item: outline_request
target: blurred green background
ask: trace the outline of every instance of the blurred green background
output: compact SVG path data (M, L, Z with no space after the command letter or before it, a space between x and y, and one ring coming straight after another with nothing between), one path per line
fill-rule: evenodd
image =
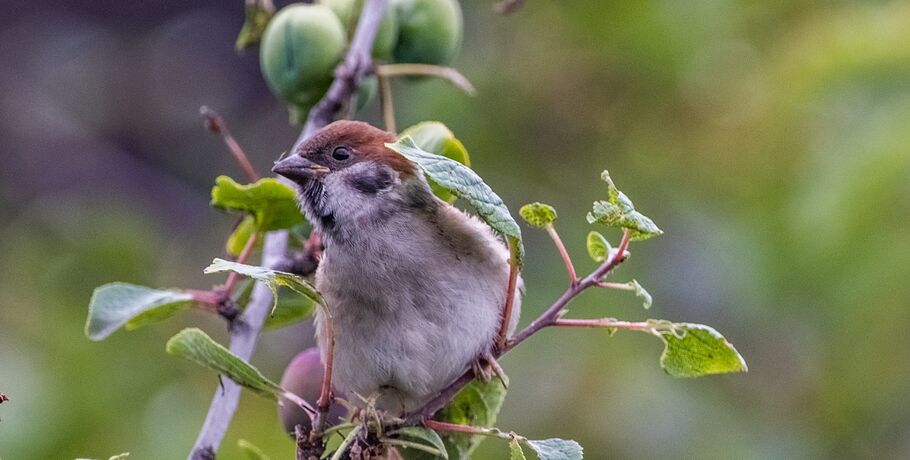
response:
M675 381L658 367L661 343L645 335L580 330L543 332L503 360L512 386L498 425L534 438L574 438L586 448L586 458L903 458L910 456L910 123L910 2L662 0L637 2L528 0L524 8L508 18L493 14L490 1L465 1L466 42L456 64L479 90L476 99L463 96L442 81L395 85L399 127L430 118L446 122L470 150L475 168L513 209L528 201L553 203L561 215L557 225L580 270L594 268L584 254L585 214L592 201L605 195L597 174L608 167L619 185L667 234L632 247L633 257L615 275L616 281L637 278L655 295L650 312L628 293L587 292L572 306L575 317L661 318L712 324L737 346L749 364L750 373ZM0 388L11 400L0 407L0 455L4 460L103 457L130 450L137 459L183 458L197 434L218 379L211 373L163 352L166 339L187 325L198 325L220 340L227 339L222 322L195 312L94 344L82 334L88 299L95 285L117 280L162 287L206 287L222 279L203 276L200 269L222 252L233 218L208 208L208 193L216 174L243 177L218 139L203 131L197 108L204 103L220 111L261 172L292 143L298 132L261 80L255 51L237 56L232 43L242 22L243 2L81 1L0 2L0 268ZM246 393L219 458L238 458L237 439L246 438L276 458L291 458L293 447L280 431L273 404ZM549 304L567 284L561 262L545 234L527 229L525 322ZM275 379L295 352L312 344L312 327L301 325L263 335L253 362ZM476 458L505 458L506 445L488 440ZM359 117L378 121L375 103Z

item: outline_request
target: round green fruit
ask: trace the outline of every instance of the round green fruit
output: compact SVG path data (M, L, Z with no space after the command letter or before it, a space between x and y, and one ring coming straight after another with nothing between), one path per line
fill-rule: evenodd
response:
M398 37L398 22L395 9L391 3L387 7L381 22L374 41L372 52L373 57L381 59L390 59ZM364 0L321 0L320 3L331 9L337 16L350 35L352 35L357 24Z
M272 18L263 35L260 48L260 65L263 76L271 90L290 105L305 112L325 94L333 78L335 68L342 59L347 43L345 31L338 17L326 6L310 4L292 4L282 9Z
M309 348L299 353L291 360L284 372L281 381L281 387L301 397L308 402L315 406L320 395L324 371L318 348ZM299 407L285 400L279 407L279 417L286 431L293 436L295 432L295 426L300 425L305 433L311 429L311 420L305 411ZM329 426L336 425L347 413L344 407L336 403L330 407L326 420Z
M417 63L437 65L448 65L453 59L461 46L463 31L463 22L461 9L457 0L394 0L394 4L399 22L399 33L394 52L395 61L401 63Z

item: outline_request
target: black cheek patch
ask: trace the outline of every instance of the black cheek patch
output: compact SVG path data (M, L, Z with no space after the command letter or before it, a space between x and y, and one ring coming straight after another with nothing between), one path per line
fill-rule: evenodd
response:
M376 194L381 191L387 189L392 185L394 180L391 172L384 168L376 168L368 173L361 175L348 177L347 180L352 187L364 194Z

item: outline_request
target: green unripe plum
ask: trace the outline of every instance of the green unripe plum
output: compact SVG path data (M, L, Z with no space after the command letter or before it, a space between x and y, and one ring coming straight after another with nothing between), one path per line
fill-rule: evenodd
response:
M315 407L320 395L324 371L318 348L309 348L297 354L286 367L281 380L281 387L301 397ZM293 436L295 432L295 426L300 424L305 434L312 427L310 418L304 410L285 399L279 407L279 417L286 431ZM348 414L344 407L336 403L330 407L326 420L329 427L335 425Z
M374 42L372 52L373 57L381 59L390 59L398 37L398 21L395 9L391 3L387 7L378 29ZM337 16L350 35L352 35L358 21L363 4L363 0L321 0L320 3L331 9Z
M327 6L311 4L292 4L282 9L272 18L263 35L260 48L260 65L263 76L273 93L304 114L325 94L333 79L334 70L343 57L347 42L345 30L337 16Z
M457 0L394 0L399 23L399 33L394 52L395 61L401 63L417 63L437 65L449 65L461 47L463 31L463 22L461 8Z

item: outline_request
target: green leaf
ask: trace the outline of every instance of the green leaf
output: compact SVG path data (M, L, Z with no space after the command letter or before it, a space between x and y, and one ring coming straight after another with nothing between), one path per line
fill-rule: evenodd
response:
M605 262L610 255L611 247L609 243L603 235L596 231L591 231L587 236L586 245L589 256L596 262Z
M523 248L520 228L499 196L474 172L462 164L448 158L425 151L416 145L411 137L405 136L395 143L387 143L387 147L418 164L429 177L442 187L468 202L488 225L505 236L509 241L510 250L517 266L521 267L523 256Z
M279 385L271 381L255 368L212 339L199 328L187 328L177 334L167 341L166 348L167 353L185 358L226 376L238 384L265 398L275 399L284 392Z
M470 168L470 159L464 146L443 123L435 121L425 121L405 129L401 132L400 137L410 136L418 147L425 151L446 157L456 161ZM457 197L430 178L428 181L434 193L440 198L450 203L454 202Z
M554 208L546 204L538 202L523 205L518 212L524 220L531 226L540 229L545 228L553 223L558 218Z
M510 460L526 460L523 450L517 438L512 437L509 444L510 448Z
M655 330L665 343L665 349L660 359L661 365L668 374L674 377L695 377L712 374L719 374L748 371L747 366L743 358L735 348L719 333L711 327L699 324L687 323L669 323L665 321L648 320L657 325Z
M299 209L295 190L274 178L263 178L252 184L240 185L228 176L218 176L211 192L211 203L214 207L230 211L246 212L253 216L260 231L269 231L289 228L303 221L304 218Z
M553 438L544 440L528 440L524 442L535 451L540 460L583 460L583 449L576 441Z
M85 328L85 334L90 340L97 341L105 339L122 326L127 325L129 330L163 319L192 304L192 294L173 290L161 290L125 283L116 282L103 285L95 289L89 304L88 316Z
M434 418L438 420L458 424L482 427L493 427L500 409L505 398L506 390L500 382L495 379L488 383L484 383L477 380L472 381L459 391L450 403L441 410ZM480 436L461 433L446 433L447 443L454 448L454 452L450 450L450 456L462 459L470 458L471 454L484 438Z
M245 8L245 20L236 40L235 46L237 51L241 51L260 42L263 34L271 18L275 14L275 9L271 0L259 0L251 2L247 1Z
M440 458L448 459L448 455L443 441L435 431L424 427L414 426L401 428L389 433L389 435L397 435L400 439L387 439L383 441L388 444L400 446L406 448L413 448Z
M592 224L599 223L611 227L629 229L632 241L646 240L664 233L647 217L635 210L634 206L627 196L616 188L606 169L600 177L607 183L608 191L608 199L594 202L592 211L587 214L587 221Z
M644 309L649 309L652 304L652 297L649 292L642 287L638 281L634 279L629 283L636 296L641 297Z
M249 239L257 230L255 217L249 215L244 217L238 225L234 229L230 235L226 243L226 250L228 254L235 256L239 255L245 247Z
M232 271L253 278L266 284L272 292L273 296L273 301L272 312L274 313L277 306L278 290L279 286L285 286L303 295L317 303L322 301L321 296L312 285L303 278L297 275L256 266L247 265L216 258L211 265L204 269L204 273L209 274L227 271Z
M269 456L265 454L262 450L250 442L244 439L240 439L237 443L238 447L244 453L244 457L248 460L270 460Z
M299 322L311 316L315 310L316 302L309 298L297 296L285 296L279 295L276 307L271 315L267 317L263 326L265 330L273 330L282 328Z

